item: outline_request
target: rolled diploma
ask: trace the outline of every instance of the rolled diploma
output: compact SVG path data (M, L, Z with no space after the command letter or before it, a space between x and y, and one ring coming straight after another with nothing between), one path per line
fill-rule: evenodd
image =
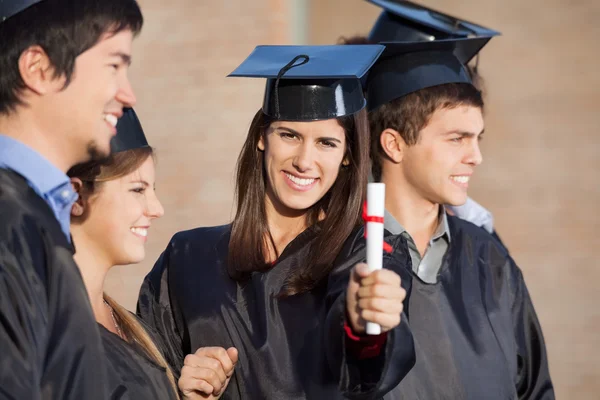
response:
M371 272L382 268L384 224L376 222L367 222L366 226L367 232L367 254L366 261ZM367 215L370 217L384 217L385 194L385 183L368 183L367 190ZM370 335L377 335L381 334L381 328L377 323L367 322L366 327L366 333Z

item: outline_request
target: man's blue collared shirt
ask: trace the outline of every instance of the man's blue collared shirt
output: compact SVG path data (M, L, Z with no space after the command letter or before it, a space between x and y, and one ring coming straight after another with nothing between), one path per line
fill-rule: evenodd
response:
M71 208L78 196L71 186L68 176L51 163L40 154L21 142L7 136L0 134L0 168L9 169L21 175L36 192L41 197L45 200L52 210L68 240L70 241L70 216Z

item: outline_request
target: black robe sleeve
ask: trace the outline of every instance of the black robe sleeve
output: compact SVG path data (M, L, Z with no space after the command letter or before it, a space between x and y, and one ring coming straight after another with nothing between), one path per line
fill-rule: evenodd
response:
M491 236L495 239L502 249L508 253L508 249L497 233L497 232L495 229L491 234Z
M514 271L512 284L514 293L512 307L512 315L518 354L518 371L516 387L519 399L555 399L554 391L549 372L548 357L540 324L520 269L510 260L511 265Z
M13 173L0 168L0 399L107 399L107 387L106 368L101 341L86 290L79 271L73 260L72 249L48 205L29 187L24 179Z
M24 273L25 268L12 252L8 251L6 243L0 243L0 342L1 346L0 357L0 397L20 399L42 399L41 389L40 385L31 385L32 381L38 381L42 374L37 353L40 344L36 343L36 333L30 328L40 326L35 322L30 325L30 321L34 321L42 316L36 316L36 295L43 294L32 288L28 288L27 279Z
M346 397L352 399L378 399L391 390L399 383L415 364L415 353L412 335L409 328L407 315L402 313L401 322L397 327L388 332L385 347L378 357L358 360L346 352L346 334L344 328L346 317L346 290L352 268L356 263L365 262L366 254L362 229L347 241L346 246L337 260L341 260L329 278L326 300L329 308L325 323L325 346L331 370L339 380L341 393ZM390 253L383 253L383 267L393 270L401 277L403 286L407 292L404 309L408 310L408 302L411 278L409 273L411 266L406 244L403 238L399 236L389 236L385 239L391 244L394 250Z
M141 287L137 307L137 315L158 335L157 339L165 357L177 380L180 375L185 355L191 351L184 354L183 335L185 328L176 303L171 297L169 289L169 260L173 239L163 254L159 257L150 273L146 276Z

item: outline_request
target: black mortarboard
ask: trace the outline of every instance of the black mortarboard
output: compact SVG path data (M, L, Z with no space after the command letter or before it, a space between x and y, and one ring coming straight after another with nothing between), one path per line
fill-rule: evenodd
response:
M433 10L410 1L396 0L367 0L380 7L384 10L379 17L369 35L369 40L373 42L424 41L484 36L489 37L501 34L494 30Z
M228 76L239 77L254 77L267 78L262 111L267 115L277 120L300 121L309 121L329 119L353 114L364 108L366 102L364 97L360 79L375 62L384 49L382 45L362 45L290 46L257 46L244 62Z
M367 86L368 109L372 110L393 100L422 89L448 83L472 83L464 65L472 59L491 38L486 36L477 38L453 39L430 41L381 43L387 47L383 54L371 70L368 77Z
M23 11L27 8L43 0L0 0L0 23L13 16Z
M136 114L132 108L125 108L123 111L123 115L118 121L116 129L117 129L117 134L111 139L111 153L115 153L149 146L140 122Z

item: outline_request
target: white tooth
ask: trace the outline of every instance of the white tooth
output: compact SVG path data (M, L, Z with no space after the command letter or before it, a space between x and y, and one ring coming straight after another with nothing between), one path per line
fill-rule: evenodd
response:
M137 228L133 227L129 229L134 233L144 237L146 237L148 233L148 230L143 228Z
M460 183L467 183L469 181L470 177L466 176L456 176L452 177L452 179Z
M111 114L105 114L105 115L104 119L110 124L114 127L116 127L118 120L118 119L115 115Z
M315 179L313 178L305 179L307 178L299 178L292 175L288 173L286 173L290 180L298 185L302 186L306 186L311 184L313 183Z

